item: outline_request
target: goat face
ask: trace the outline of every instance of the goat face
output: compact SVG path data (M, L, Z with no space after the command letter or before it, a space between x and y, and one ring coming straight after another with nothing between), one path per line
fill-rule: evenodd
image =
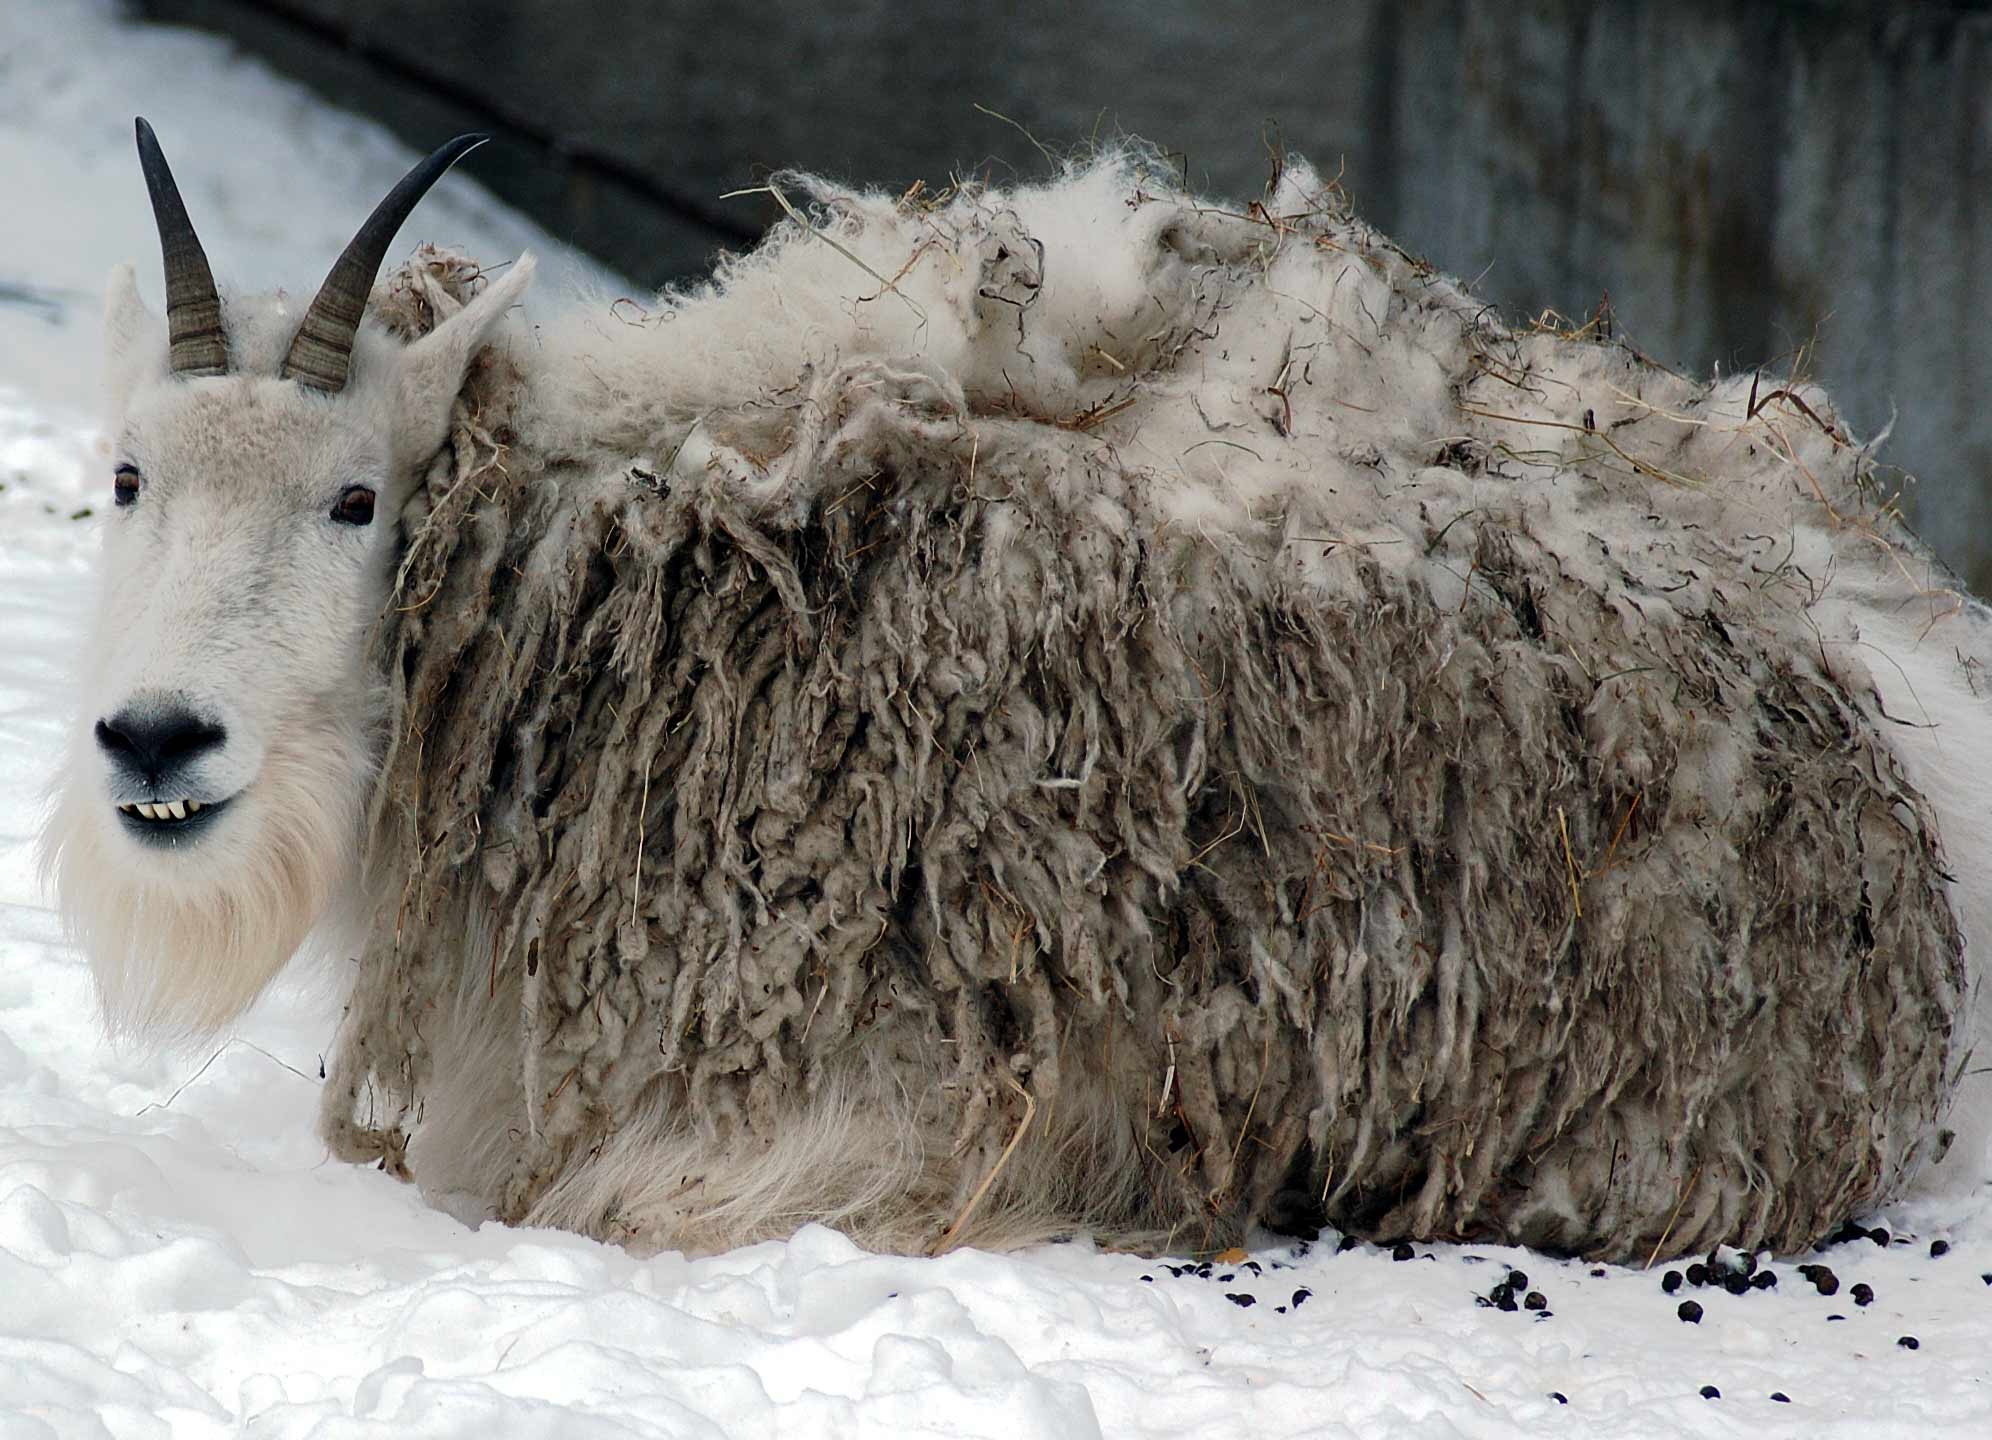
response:
M211 324L191 351L184 314L174 314L173 239L161 214L168 257L169 321L153 317L138 297L129 266L112 273L107 318L112 463L97 606L83 658L83 701L45 848L67 919L90 956L107 1018L114 1027L191 1035L213 1031L246 1008L354 882L380 715L367 641L391 590L400 509L445 438L450 408L472 354L530 278L530 259L411 346L358 323L302 358L320 302L302 319L277 297L223 308L208 280Z

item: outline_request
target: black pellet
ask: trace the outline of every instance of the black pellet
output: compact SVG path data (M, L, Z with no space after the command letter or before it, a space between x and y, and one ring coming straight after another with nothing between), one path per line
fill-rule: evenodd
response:
M1914 1335L1905 1335L1898 1338L1896 1343L1899 1347L1911 1350L1918 1350L1920 1342Z
M1337 1248L1337 1253L1343 1253L1355 1249L1359 1243L1356 1237L1349 1235L1344 1235L1338 1243Z
M1695 1287L1704 1286L1708 1280L1707 1267L1698 1262L1690 1264L1687 1268L1685 1277L1688 1284Z
M1992 1273L1983 1273L1981 1277L1982 1282L1988 1286L1992 1286Z
M1867 1232L1867 1237L1878 1246L1886 1247L1891 1243L1892 1239L1890 1232L1883 1228L1877 1227Z
M1722 1283L1724 1288L1734 1295L1741 1295L1746 1293L1752 1288L1749 1278L1740 1272L1731 1272L1724 1277Z
M1839 1284L1837 1277L1828 1267L1822 1265L1813 1267L1813 1272L1809 1277L1820 1295L1831 1296L1838 1292Z
M1275 1313L1282 1314L1288 1313L1288 1307L1285 1305L1274 1306Z
M1263 1274L1262 1267L1255 1261L1247 1261L1243 1268L1251 1271L1255 1276Z
M1495 1299L1496 1308L1504 1312L1515 1312L1518 1308L1512 1292L1502 1286L1497 1292Z
M1524 1308L1530 1311L1546 1311L1547 1305L1546 1297L1540 1291L1528 1291L1524 1298L1523 1303Z
M1871 1287L1865 1283L1858 1283L1852 1286L1849 1293L1854 1303L1858 1306L1864 1307L1872 1303L1874 1295Z
M1256 1304L1256 1297L1248 1293L1227 1293L1225 1298L1235 1305L1241 1308L1249 1308Z
M1600 1266L1591 1268L1589 1273L1594 1278L1603 1278L1607 1275L1607 1271L1605 1267Z
M1290 1301L1293 1308L1297 1309L1311 1297L1311 1290L1302 1286L1294 1291Z
M1790 1397L1783 1392L1779 1391L1775 1391L1770 1394L1769 1399L1776 1403L1791 1404Z
M1930 1258L1939 1258L1948 1253L1950 1247L1949 1242L1940 1239L1931 1242L1929 1249Z
M1699 1392L1702 1398L1709 1399L1719 1399L1721 1393L1715 1385L1704 1385Z
M1843 1322L1846 1318L1844 1314L1835 1313L1827 1316L1828 1322Z
M1235 1273L1225 1273L1215 1277L1219 1283L1232 1283L1236 1278Z
M1510 1270L1506 1278L1506 1283L1517 1291L1526 1291L1529 1287L1529 1277L1523 1272L1519 1270Z
M1153 1276L1149 1274L1143 1274L1140 1278L1141 1281L1148 1283L1153 1283Z
M1696 1301L1688 1300L1681 1302L1677 1308L1677 1315L1684 1323L1699 1324L1703 1315L1702 1307Z
M1680 1271L1670 1269L1663 1275L1661 1286L1663 1293L1672 1294L1679 1290L1683 1282L1683 1277Z
M1560 1404L1565 1405L1569 1403L1567 1397L1561 1392L1554 1392L1550 1392L1550 1397Z
M1415 1248L1408 1242L1400 1242L1392 1248L1392 1260L1398 1262L1412 1261L1416 1256Z
M1750 1283L1752 1288L1760 1290L1775 1288L1778 1282L1775 1273L1769 1269L1764 1269L1757 1272L1751 1279Z

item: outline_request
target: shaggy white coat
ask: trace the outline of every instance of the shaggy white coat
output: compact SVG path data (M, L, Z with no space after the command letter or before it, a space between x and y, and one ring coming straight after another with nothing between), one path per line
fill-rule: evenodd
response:
M1740 376L1708 389L1659 371L1616 345L1502 330L1485 310L1340 212L1304 168L1289 168L1262 206L1233 212L1190 201L1136 159L933 205L819 189L814 229L789 228L657 310L593 307L518 329L471 374L450 456L413 486L469 354L523 284L523 266L457 314L463 267L431 257L381 291L376 309L405 333L448 338L443 365L411 385L396 341L369 331L357 396L322 418L271 381L195 382L210 411L130 385L121 426L174 463L240 453L319 487L287 502L300 515L321 499L333 451L406 500L412 542L388 603L389 549L340 569L301 564L287 615L335 590L337 623L265 654L266 616L218 647L231 658L116 636L133 598L183 624L189 602L134 595L114 532L93 705L147 684L151 663L249 711L240 766L307 835L244 826L236 849L112 882L109 833L82 746L53 833L66 908L89 946L113 1014L131 1023L211 1028L246 1004L342 895L372 924L327 1108L328 1133L353 1158L386 1157L466 1212L709 1249L827 1218L880 1245L989 1244L1080 1226L1202 1244L1272 1217L1300 1191L1373 1233L1489 1233L1613 1255L1650 1245L1798 1241L1849 1208L1949 1172L1974 1181L1987 1139L1983 1074L1992 881L1978 818L1992 747L1981 683L1986 616L1880 502L1868 456L1813 386ZM1606 635L1740 633L1751 659L1710 661L1723 684L1795 684L1853 726L1851 760L1902 819L1876 924L1916 952L1897 1005L1871 1012L1870 1119L1775 1156L1766 1135L1799 1132L1811 1051L1859 1011L1799 1017L1813 1038L1757 1038L1763 1000L1781 992L1818 1006L1849 963L1847 922L1815 952L1792 937L1756 942L1730 894L1747 853L1762 900L1782 903L1870 861L1797 851L1789 874L1751 848L1783 776L1726 713L1633 673ZM1393 680L1465 674L1455 716L1407 708L1453 757L1431 772L1494 778L1506 715L1518 774L1544 766L1479 880L1407 858L1508 802L1495 791L1405 792L1396 810L1309 790L1273 757L1328 764L1307 728L1374 723ZM822 760L758 752L752 693L699 668L724 653L924 739L837 828L777 822L780 784L824 786ZM1092 668L1099 714L1082 683L1028 723L1020 687L966 733L900 697L970 693L999 653L1027 668L1086 629L1099 597L1072 587L1157 556L1163 567L1116 600L1134 662L1087 650L1059 682ZM1345 662L1357 688L1296 709L1266 670L1268 704L1194 713L1251 689L1283 625L1379 647ZM959 653L873 691L840 667L887 651L834 654L844 606L864 633L958 630ZM1726 949L1739 1008L1673 963L1660 919L1710 885L1708 933ZM1478 919L1542 946L1543 965L1590 952L1609 985L1541 972L1527 1018L1501 987L1531 973L1521 954L1472 960ZM1506 1055L1485 1028L1523 1026L1546 1067L1516 1074L1520 1108L1487 1108ZM1022 796L1001 802L942 777L926 746L965 765L1022 766ZM251 369L273 369L281 312L233 304ZM728 626L721 651L691 655L670 582L706 596L699 624ZM1551 730L1544 684L1592 697L1575 747ZM935 495L963 506L961 556L925 538ZM1713 1027L1734 1076L1664 1061ZM1156 733L1126 738L1116 694L1150 684ZM1494 1130L1427 1138L1440 1095ZM917 592L973 547L977 579L942 598ZM1581 1049L1651 1050L1655 1069L1610 1072ZM238 523L233 476L212 524L284 530L276 514ZM698 757L655 769L679 733L704 737ZM239 912L208 933L191 928L224 892ZM145 350L114 296L113 346ZM182 577L209 567L191 548L155 568ZM811 589L811 556L845 578Z

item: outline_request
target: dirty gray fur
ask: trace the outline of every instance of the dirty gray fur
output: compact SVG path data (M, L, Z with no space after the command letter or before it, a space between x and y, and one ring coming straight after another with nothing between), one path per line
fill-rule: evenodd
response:
M875 1244L933 1244L996 1174L962 1238L998 1244L1076 1228L1137 1245L1212 1248L1313 1211L1364 1236L1500 1240L1621 1260L1736 1243L1791 1251L1894 1192L1939 1143L1965 978L1931 807L1906 781L1870 703L1807 618L1822 577L1779 569L1783 535L1742 538L1701 478L1741 462L1691 417L1712 395L1610 343L1510 330L1323 197L1276 220L1217 214L1155 186L1130 202L1168 207L1156 272L1181 276L1181 325L1065 414L887 353L797 365L795 385L716 412L658 417L652 460L541 448L517 355L490 351L466 386L454 440L415 505L399 597L379 639L396 704L373 832L386 898L361 965L325 1116L337 1152L403 1172L439 1074L428 1036L452 1005L480 1011L513 1114L491 1134L504 1220L548 1219L646 1248L758 1240L820 1213ZM1292 377L1205 421L1213 441L1316 466L1316 490L1230 527L1182 524L1154 470L1127 458L1146 398L1249 340L1232 317L1267 286L1269 246L1380 284L1376 332L1420 360L1445 423L1405 415L1331 451L1279 412ZM556 1206L636 1113L714 1156L766 1144L802 1098L835 1085L886 1103L921 1162L852 1205L806 1194L739 1227ZM1807 470L1860 544L1914 545L1872 501L1866 455L1828 433ZM1555 373L1622 386L1648 408L1602 443L1575 402L1552 401L1549 431L1499 421ZM966 190L938 210L993 286L1017 222L997 195ZM383 288L376 307L412 334L435 296L476 283L469 267L430 251ZM980 307L989 325L1032 326L1025 304ZM665 323L724 300L726 276Z

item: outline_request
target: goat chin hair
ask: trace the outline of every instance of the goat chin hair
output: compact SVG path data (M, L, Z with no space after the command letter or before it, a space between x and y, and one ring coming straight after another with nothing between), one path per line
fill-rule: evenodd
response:
M335 928L355 887L362 846L363 805L371 760L344 736L303 731L270 748L255 793L238 801L254 843L230 843L222 859L138 869L113 851L101 798L73 779L59 791L44 842L44 873L54 884L64 920L90 960L104 1023L113 1035L169 1044L207 1039L233 1022L318 933Z

